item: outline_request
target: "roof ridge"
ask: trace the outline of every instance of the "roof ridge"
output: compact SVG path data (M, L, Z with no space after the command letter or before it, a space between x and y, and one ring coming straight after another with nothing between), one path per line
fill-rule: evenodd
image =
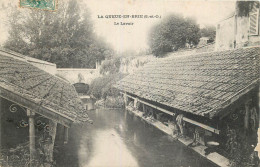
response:
M241 93L248 93L251 89L255 87L254 82L260 78L258 73L259 65L258 63L260 50L258 46L252 46L248 47L240 48L229 50L219 51L212 53L198 53L196 57L186 57L175 62L176 59L162 58L155 63L149 63L144 66L143 69L127 76L116 84L115 87L120 90L160 103L164 105L197 115L213 118L219 114L224 114L222 109L215 111L211 110L214 108L218 109L219 106L223 106L225 104L230 104L229 101L235 101L235 98L241 98ZM249 84L253 87L248 88ZM171 92L167 90L174 90Z
M15 51L10 50L2 47L0 47L0 51L3 52L7 54L6 56L11 57L15 59L21 60L27 62L37 62L43 64L55 65L57 64L51 63L46 61L31 57L24 55ZM8 55L9 54L11 55Z

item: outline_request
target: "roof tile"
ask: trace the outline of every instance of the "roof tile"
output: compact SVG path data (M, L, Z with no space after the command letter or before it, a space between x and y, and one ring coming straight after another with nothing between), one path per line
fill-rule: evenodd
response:
M259 63L260 47L253 47L249 48L243 48L232 50L217 52L204 53L193 55L180 57L170 56L166 58L162 58L147 64L135 73L129 75L120 81L114 86L119 89L128 92L149 100L153 101L175 108L198 115L215 116L220 110L222 105L231 98L240 95L236 92L240 92L254 82L259 80Z
M89 121L89 119L84 108L82 103L77 94L74 87L67 82L36 67L24 61L19 60L5 55L0 54L0 87L9 88L5 85L12 85L15 89L9 89L15 93L21 93L26 97L32 100L39 99L38 104L50 108L58 113L58 114L65 115L77 122Z

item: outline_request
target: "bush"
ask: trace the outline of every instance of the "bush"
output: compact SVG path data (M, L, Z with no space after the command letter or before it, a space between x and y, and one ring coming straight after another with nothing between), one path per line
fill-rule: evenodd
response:
M101 77L95 79L90 85L90 89L89 93L98 99L104 98L105 99L109 96L115 97L119 96L119 90L118 90L112 86L116 83L116 82L122 79L125 75L126 74L122 74L118 73L117 74L113 74L105 75Z
M112 59L106 60L104 61L101 66L100 73L104 75L105 74L114 74L119 72L119 68L120 68L121 61L120 57L117 57Z

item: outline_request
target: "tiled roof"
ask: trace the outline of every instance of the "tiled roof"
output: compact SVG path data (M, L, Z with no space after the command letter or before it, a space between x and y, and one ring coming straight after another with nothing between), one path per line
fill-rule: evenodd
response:
M129 75L117 83L115 87L119 89L146 99L157 102L170 107L194 114L213 118L219 113L228 102L235 99L248 91L248 86L259 83L259 63L260 47L254 47L250 48L246 48L217 52L202 53L188 56L169 56L166 58L162 58L147 64L144 67L133 74Z
M42 106L49 109L57 114L69 119L73 122L81 122L88 121L89 119L85 109L74 87L67 82L38 68L28 63L28 62L16 59L7 55L10 53L6 53L2 50L0 53L0 88L7 90L35 103L40 106Z

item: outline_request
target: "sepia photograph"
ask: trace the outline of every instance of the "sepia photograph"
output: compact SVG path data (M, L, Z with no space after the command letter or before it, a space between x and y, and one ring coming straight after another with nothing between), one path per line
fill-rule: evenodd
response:
M259 126L260 88L260 0L250 0L0 0L0 167L260 167L260 131Z

